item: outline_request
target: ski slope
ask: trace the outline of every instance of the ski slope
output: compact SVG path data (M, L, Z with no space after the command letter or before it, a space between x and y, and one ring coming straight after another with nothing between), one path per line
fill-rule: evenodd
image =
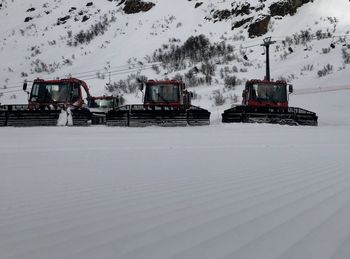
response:
M195 258L280 259L350 259L350 177L349 173L350 129L350 116L340 116L338 108L341 101L349 96L350 90L312 94L314 110L320 102L327 112L320 113L320 127L297 127L257 124L219 124L214 118L211 126L178 128L123 128L101 127L79 128L56 127L52 128L0 128L0 259L61 259L65 258L136 259ZM293 96L294 104L305 101L307 95ZM345 101L340 108L349 115L349 105Z

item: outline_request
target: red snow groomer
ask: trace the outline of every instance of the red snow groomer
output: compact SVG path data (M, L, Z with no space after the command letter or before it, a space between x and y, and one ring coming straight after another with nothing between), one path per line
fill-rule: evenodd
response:
M101 96L90 96L87 101L88 101L88 108L92 114L92 124L96 125L97 124L106 124L106 116L107 112L119 106L119 97L117 96L108 96L105 95Z
M187 90L183 82L176 80L163 80L159 81L153 80L149 80L141 83L141 92L145 87L144 100L143 104L124 105L108 112L106 116L106 124L110 126L127 126L138 127L155 125L160 126L183 126L190 125L194 126L203 125L209 125L210 112L204 109L191 105L191 99L193 94Z
M239 122L248 123L269 123L287 125L293 125L318 126L318 118L316 113L301 108L293 107L289 107L288 103L289 93L293 93L293 87L284 81L274 81L270 80L269 51L269 45L274 43L270 38L266 38L262 46L266 47L266 80L251 80L247 81L242 96L243 98L242 105L238 105L224 111L222 115L222 122L227 123Z
M298 125L317 126L317 122L318 118L315 113L304 109L288 106L288 91L290 94L293 90L291 85L287 88L288 84L284 81L249 80L246 83L245 89L243 91L243 98L242 105L235 106L230 109L224 111L222 115L222 122L227 123L235 122L254 123L268 123L292 125Z
M84 126L90 124L92 116L91 112L86 108L84 108L83 90L87 98L91 97L86 82L73 78L69 78L67 79L47 80L39 79L35 79L32 86L27 105L5 105L0 107L0 122L1 126L50 126L63 125ZM27 83L24 83L23 90L27 91Z

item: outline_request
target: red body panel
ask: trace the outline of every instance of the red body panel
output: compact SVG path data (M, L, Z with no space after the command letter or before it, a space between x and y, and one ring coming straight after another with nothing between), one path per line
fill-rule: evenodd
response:
M286 86L287 88L287 83L284 81L277 81L257 80L250 80L246 82L246 86L244 90L243 91L243 97L242 104L245 105L255 107L273 107L288 108L288 98L287 91ZM252 85L256 84L260 84L269 86L273 87L277 85L280 86L285 87L285 100L281 101L265 100L258 99L251 96L252 86Z
M33 80L34 85L36 83L56 84L65 83L69 83L76 84L80 85L79 92L79 96L78 100L73 103L69 102L57 102L53 101L45 103L41 102L31 101L28 102L29 106L29 109L44 109L42 108L49 109L64 108L64 109L71 106L73 107L80 108L83 106L84 102L81 87L83 88L88 98L92 98L91 97L88 86L87 85L84 81L74 78L60 79L49 80L39 79L40 78Z
M252 106L267 107L280 107L287 108L288 106L288 102L279 102L263 101L252 100L248 100L247 103L248 106Z

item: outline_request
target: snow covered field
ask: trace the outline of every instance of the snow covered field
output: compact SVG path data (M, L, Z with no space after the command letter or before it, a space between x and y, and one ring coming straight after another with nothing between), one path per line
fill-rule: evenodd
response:
M144 259L189 258L217 259L221 258L254 259L292 258L299 259L350 259L350 133L350 124L348 99L350 91L342 91L317 94L312 94L313 106L308 108L315 110L320 116L320 127L295 127L272 125L237 124L221 125L216 120L217 115L213 113L213 124L207 127L167 128L109 128L105 127L73 128L62 127L50 128L0 128L0 259L41 259L78 258L91 259L140 258ZM305 104L309 95L292 96L292 105Z

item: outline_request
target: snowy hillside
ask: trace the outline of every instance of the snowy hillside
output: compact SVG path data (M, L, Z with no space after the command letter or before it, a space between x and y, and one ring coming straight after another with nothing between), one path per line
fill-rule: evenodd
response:
M168 0L141 2L145 5L127 6L128 1L44 1L35 0L28 2L2 0L0 11L0 35L2 42L0 49L1 63L0 71L1 103L26 103L26 95L20 90L24 79L65 77L71 75L87 81L95 95L106 93L106 83L115 84L115 91L126 96L129 102L141 102L141 95L137 93L130 94L130 90L120 89L120 80L130 84L135 75L146 75L149 79L180 76L187 81L188 86L201 85L194 90L199 96L194 102L202 105L209 109L217 109L212 97L221 93L226 99L223 109L240 100L241 86L247 78L264 78L264 63L263 48L259 45L265 37L270 36L278 42L273 46L272 69L272 77L276 79L285 79L294 84L296 89L347 84L350 58L348 31L350 4L345 0L330 1L324 0L310 1L294 1L298 7L290 9L284 6L277 8L280 1L275 0L257 1L215 1L172 1ZM181 66L174 68L154 57L160 50L168 55L171 49L183 46L191 35L195 37L202 34L213 44L220 44L224 42L230 50L221 55L203 60L188 60L185 56ZM268 16L267 32L259 37L249 37L251 30L250 25L263 19ZM199 84L188 77L194 67L202 68L203 64L210 70L210 81L206 80L207 73L201 69L195 76ZM232 82L232 78L237 79L232 86L225 87L225 82ZM259 27L254 31L265 31Z

